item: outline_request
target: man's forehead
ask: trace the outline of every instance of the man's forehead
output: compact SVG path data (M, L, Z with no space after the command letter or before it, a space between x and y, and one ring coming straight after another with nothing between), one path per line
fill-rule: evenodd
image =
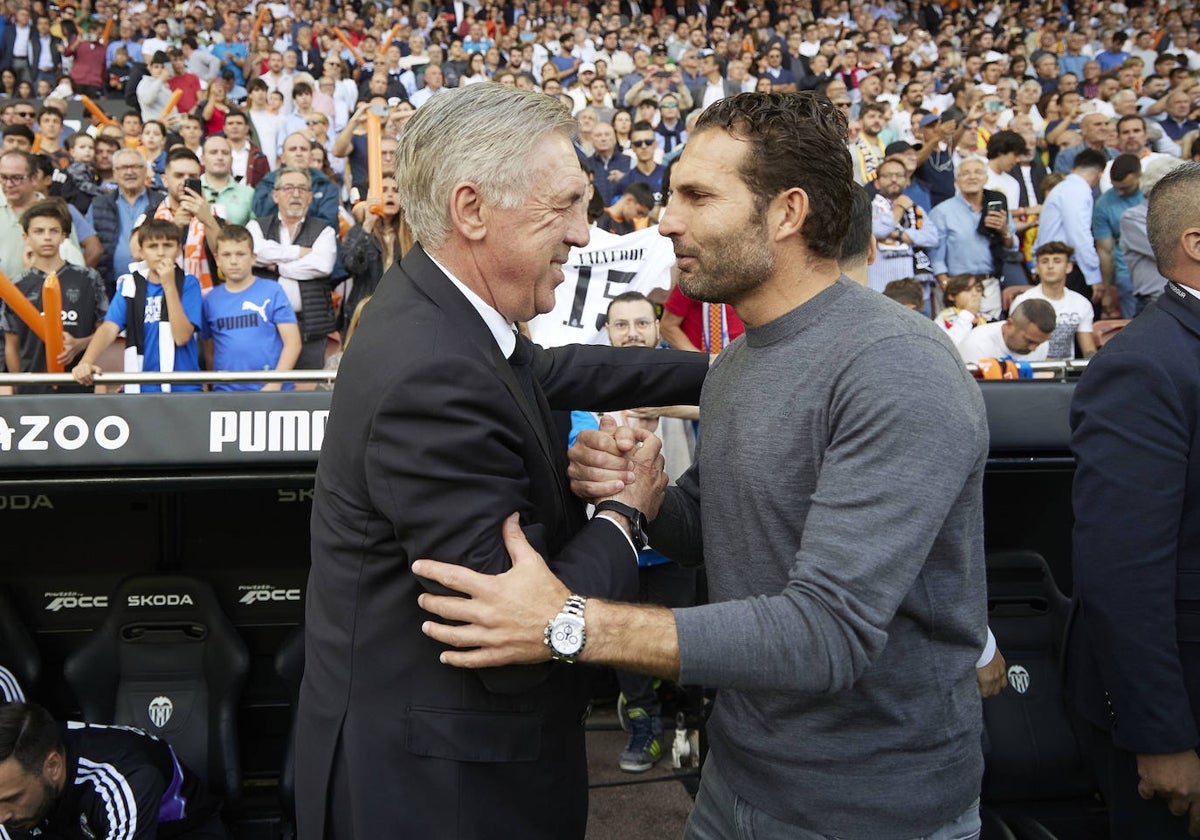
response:
M652 320L656 319L654 305L648 300L636 300L634 301L623 301L612 304L609 314L609 322L621 319L629 319L641 316L647 316Z

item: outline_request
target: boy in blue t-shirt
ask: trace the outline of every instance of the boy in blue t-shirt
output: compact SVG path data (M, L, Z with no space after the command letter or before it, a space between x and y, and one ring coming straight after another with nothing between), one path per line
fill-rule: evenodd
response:
M301 349L302 341L294 311L278 282L255 277L253 271L255 256L252 235L242 225L225 225L219 233L216 242L216 260L226 282L214 288L203 301L203 323L201 336L205 341L205 358L210 370L229 371L293 370ZM291 383L223 383L214 386L214 390L252 390L275 391L292 388Z
M73 371L74 378L83 385L92 385L94 374L103 370L94 362L123 330L126 334L124 371L196 372L200 369L196 332L201 322L202 296L198 279L176 267L180 252L181 228L170 221L150 218L138 228L135 236L140 248L142 262L131 267L131 272L117 281L117 293L111 302L104 322L96 332L85 354ZM125 393L201 391L199 384L125 385Z

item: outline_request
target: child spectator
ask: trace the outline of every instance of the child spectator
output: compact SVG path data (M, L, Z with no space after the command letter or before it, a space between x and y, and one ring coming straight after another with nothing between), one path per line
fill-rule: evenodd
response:
M69 136L65 144L71 159L64 172L55 176L58 183L58 195L82 213L87 213L93 198L109 191L100 184L94 163L95 157L96 140L84 132L79 132Z
M142 261L131 266L132 271L117 280L117 294L111 302L106 317L72 375L83 385L93 384L93 375L103 370L94 362L124 329L126 335L124 370L128 372L147 371L199 371L198 349L195 333L202 321L202 301L199 280L193 275L184 273L176 264L180 251L181 228L169 221L151 218L140 225L134 236ZM199 384L125 385L124 393L200 391Z
M16 287L40 312L43 308L42 287L47 274L56 273L62 293L64 349L58 360L69 370L87 349L109 305L102 278L94 269L70 264L60 257L60 248L71 232L71 220L66 206L61 199L47 199L34 204L22 215L21 220L30 267L15 280ZM0 330L4 331L6 364L10 372L47 372L47 363L44 343L7 305L0 308ZM54 389L48 386L21 386L20 393L51 393ZM78 386L58 386L58 392L79 392L87 390Z
M216 257L218 266L225 277L225 283L217 286L204 298L202 336L205 341L205 356L208 369L222 371L293 370L301 349L302 342L295 314L281 286L275 281L255 277L253 273L255 258L253 238L244 226L228 225L222 228L216 239ZM223 383L215 385L213 390L252 390L275 391L292 388L291 383Z
M889 281L883 290L883 295L914 311L920 311L924 305L924 294L922 285L912 278Z
M983 282L978 276L970 274L952 275L947 281L944 291L945 300L950 305L937 314L935 322L947 332L956 345L966 338L974 327L988 322L980 313L984 292Z

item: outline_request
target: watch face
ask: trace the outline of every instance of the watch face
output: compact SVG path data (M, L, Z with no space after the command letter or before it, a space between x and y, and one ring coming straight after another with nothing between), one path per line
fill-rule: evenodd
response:
M584 623L579 617L567 615L560 615L555 619L550 632L550 645L556 653L563 656L572 656L576 654L582 649L584 642Z

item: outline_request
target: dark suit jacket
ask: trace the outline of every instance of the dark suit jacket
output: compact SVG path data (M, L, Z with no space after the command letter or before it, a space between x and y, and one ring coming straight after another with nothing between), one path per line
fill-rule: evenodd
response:
M549 404L530 406L480 315L419 247L384 275L341 364L318 472L312 522L313 561L307 597L305 670L298 713L297 798L301 838L321 838L331 780L348 773L353 805L332 817L341 825L353 824L357 838L582 838L586 821L586 770L582 718L588 702L587 668L559 663L484 671L457 670L437 662L443 646L420 633L426 615L416 604L425 584L409 573L410 561L423 557L453 561L491 574L511 565L499 532L503 519L516 509L530 538L573 592L593 596L628 597L637 590L634 550L613 523L585 519L583 507L568 491L564 445L554 438L546 418L550 410L695 401L708 364L701 355L581 346L534 350L533 369Z
M694 108L697 110L702 110L704 97L708 84L707 79L703 79L700 83L690 86L689 89L694 102ZM742 92L740 83L723 77L722 82L725 97L734 97Z
M1116 747L1134 753L1174 753L1200 746L1200 301L1170 283L1157 302L1140 315L1093 358L1076 389L1071 411L1072 445L1078 463L1074 489L1074 551L1075 605L1067 643L1066 688L1075 708L1092 723L1111 732Z

